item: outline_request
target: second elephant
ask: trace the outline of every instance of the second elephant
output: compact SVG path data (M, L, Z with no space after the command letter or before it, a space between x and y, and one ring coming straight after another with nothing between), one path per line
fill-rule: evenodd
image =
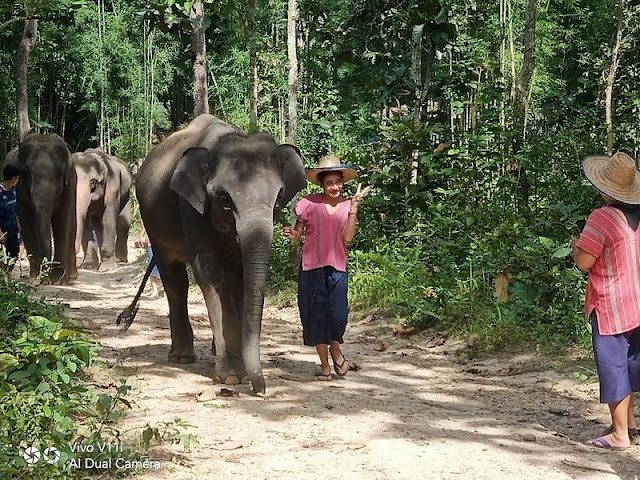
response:
M105 270L115 267L116 261L127 262L128 253L127 240L131 220L130 193L132 178L127 165L121 160L96 147L78 153L74 153L72 157L77 176L77 231L75 245L77 252L81 247L85 255L81 267Z

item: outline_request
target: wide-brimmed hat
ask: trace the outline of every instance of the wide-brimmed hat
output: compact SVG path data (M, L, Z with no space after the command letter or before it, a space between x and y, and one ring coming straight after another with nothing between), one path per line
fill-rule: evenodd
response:
M343 178L343 182L347 182L353 179L357 174L357 169L352 166L342 164L340 158L334 155L328 155L320 158L318 162L318 167L310 168L306 168L306 175L309 181L318 185L322 185L318 178L318 174L322 172L337 171L342 172Z
M623 152L618 152L611 156L599 156L595 155L586 157L583 162L583 170L588 180L602 193L622 203L633 205L640 205L640 172L637 170L635 160Z

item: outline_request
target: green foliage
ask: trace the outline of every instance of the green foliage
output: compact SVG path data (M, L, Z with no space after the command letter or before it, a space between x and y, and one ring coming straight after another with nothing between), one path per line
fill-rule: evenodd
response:
M72 451L71 444L96 445L118 439L120 435L114 424L131 404L125 397L130 388L124 380L108 386L101 394L96 394L86 379L86 369L93 364L97 351L97 345L86 337L84 333L65 320L59 307L46 303L43 299L33 300L32 289L24 284L5 280L0 281L0 301L4 307L0 313L0 420L0 475L4 478L15 478L24 474L26 468L30 469L29 478L40 479L68 478L83 470L70 467L69 460L78 455ZM43 450L47 447L57 447L60 452L60 459L56 465L42 461L30 467L26 463L21 453L30 446ZM85 454L97 460L105 458L109 453L95 448L95 452ZM120 453L125 458L132 455L129 449Z

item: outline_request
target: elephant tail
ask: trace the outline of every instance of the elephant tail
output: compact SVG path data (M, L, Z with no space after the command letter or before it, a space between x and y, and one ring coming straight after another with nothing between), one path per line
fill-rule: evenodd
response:
M137 305L151 273L153 269L157 264L156 256L153 255L146 270L141 284L131 304L120 313L116 321L116 325L123 324L123 329L126 331L131 326L139 308Z

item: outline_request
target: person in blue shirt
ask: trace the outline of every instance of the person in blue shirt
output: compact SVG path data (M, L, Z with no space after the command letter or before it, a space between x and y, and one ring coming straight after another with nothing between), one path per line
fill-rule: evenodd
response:
M16 187L19 181L21 171L17 166L11 165L6 165L3 170L3 182L0 183L0 242L4 243L7 253L10 258L18 258L20 249L19 234L19 229L17 217L17 191Z

